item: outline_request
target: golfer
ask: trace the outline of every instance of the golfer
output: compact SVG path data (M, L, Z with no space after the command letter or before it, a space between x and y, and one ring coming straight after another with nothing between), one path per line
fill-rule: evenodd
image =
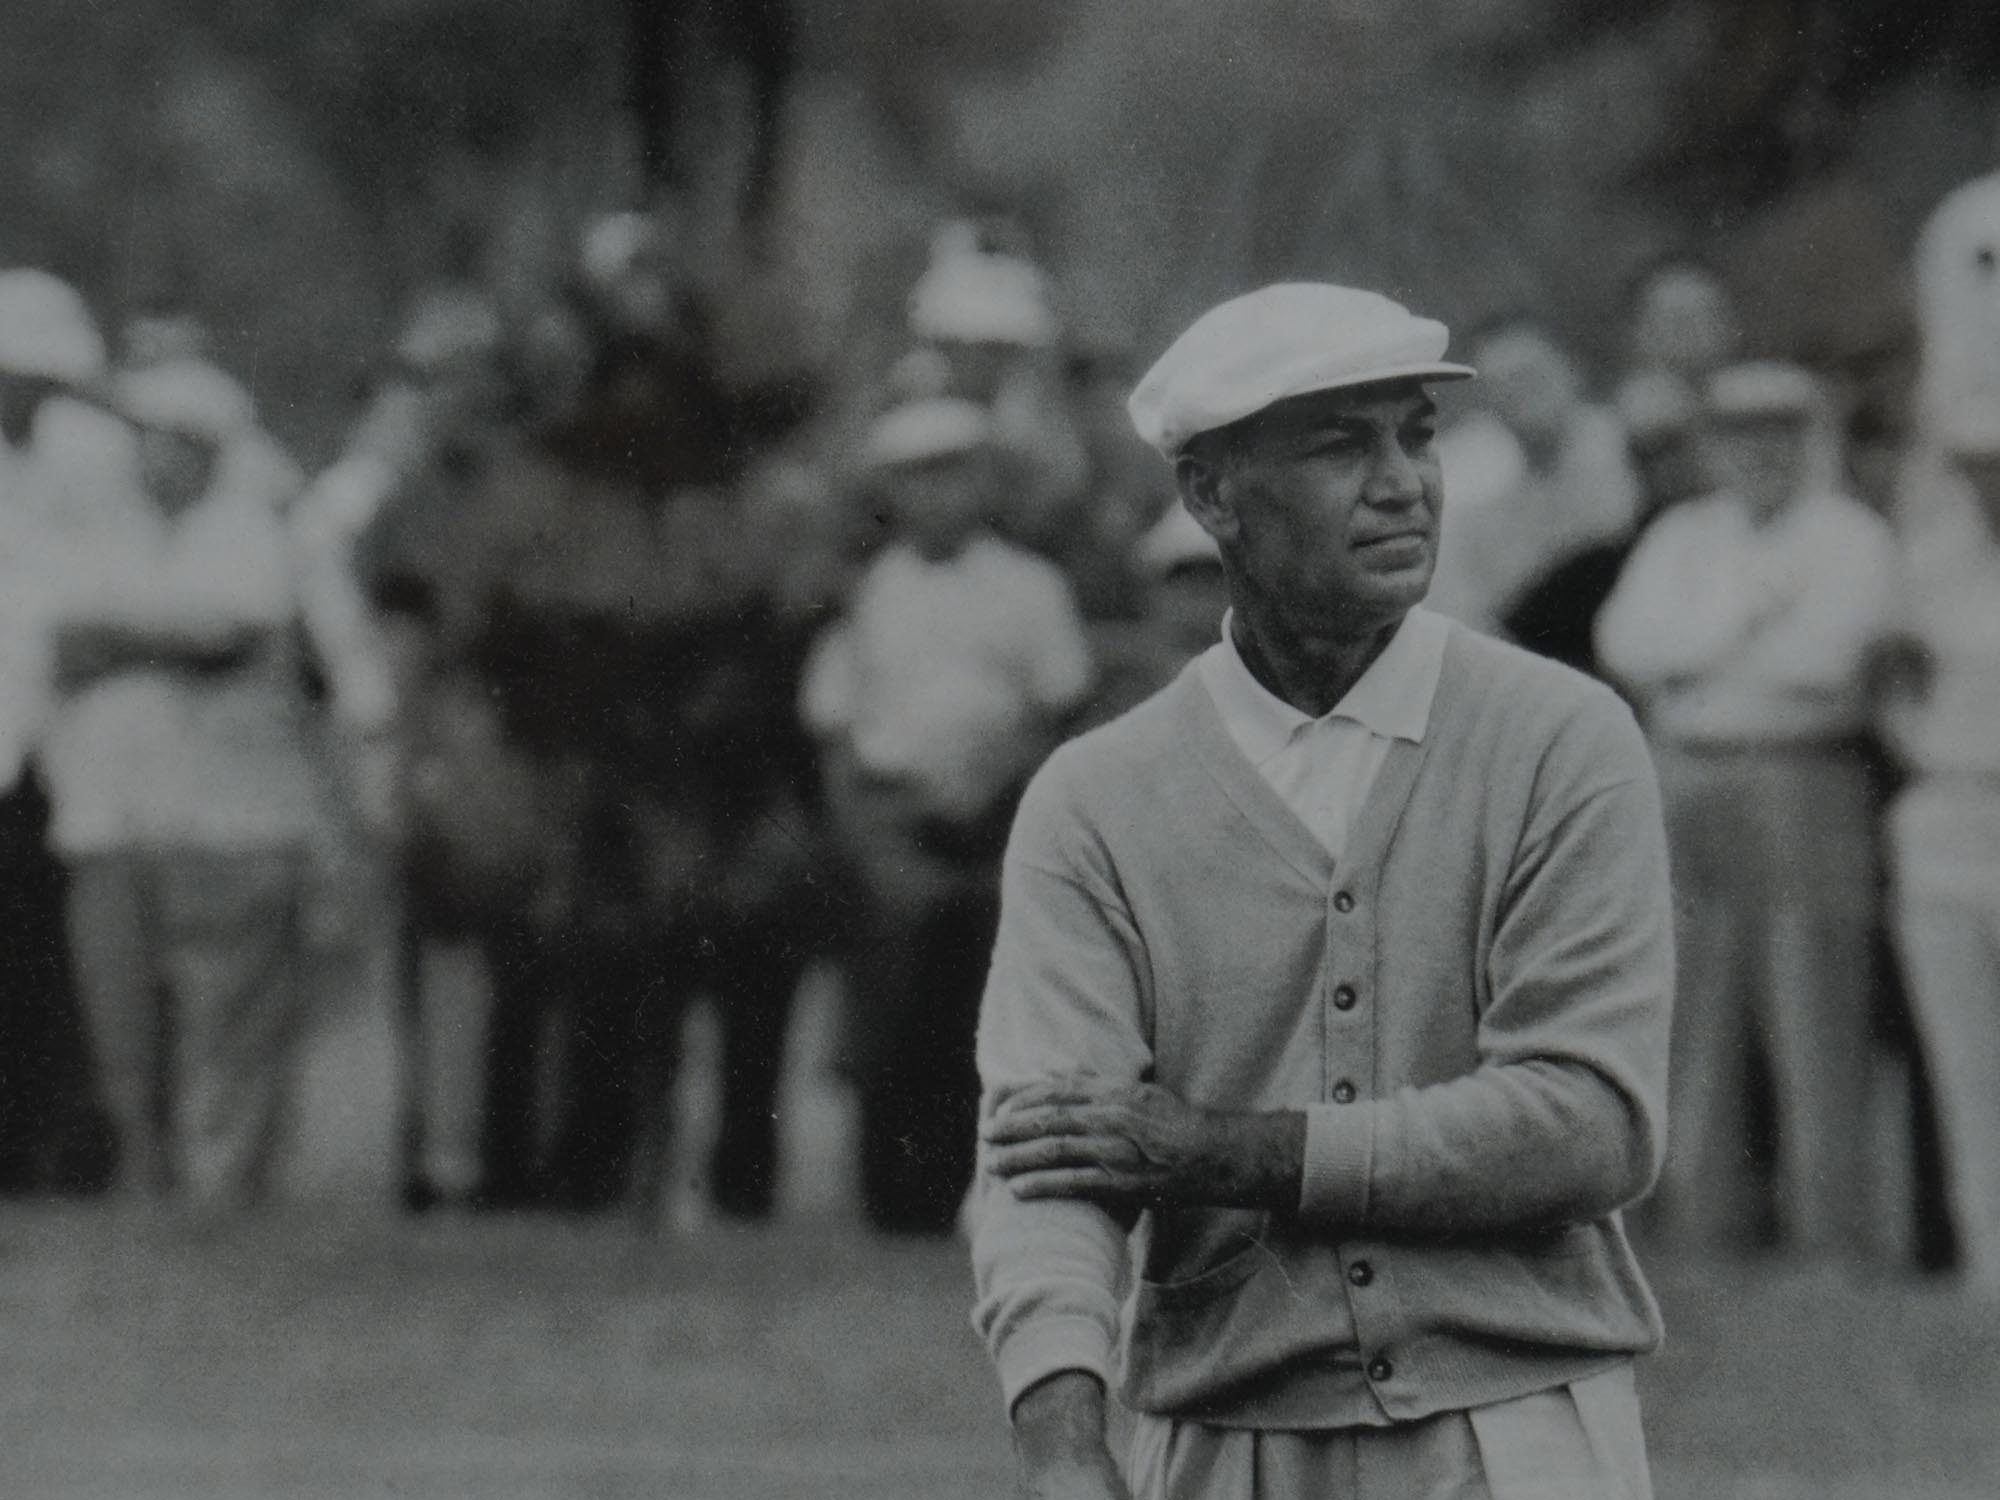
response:
M1044 1500L1478 1500L1649 1500L1632 1361L1659 1341L1659 1315L1626 1241L1618 1211L1648 1189L1660 1165L1673 963L1667 866L1655 776L1632 716L1600 685L1423 610L1443 516L1430 384L1472 373L1445 361L1446 328L1365 290L1287 283L1228 301L1196 321L1145 376L1128 403L1139 432L1174 464L1181 500L1219 546L1232 600L1220 640L1150 701L1055 753L1026 792L1005 860L1002 919L981 1018L982 1170L973 1216L978 1324L997 1364L1014 1431L1022 1495ZM1108 1451L1105 1390L1112 1384L1137 1419L1123 1466Z

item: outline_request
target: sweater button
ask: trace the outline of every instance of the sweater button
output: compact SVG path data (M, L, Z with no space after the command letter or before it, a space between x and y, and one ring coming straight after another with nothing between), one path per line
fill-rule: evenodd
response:
M1388 1382L1394 1376L1394 1367L1388 1359L1378 1356L1368 1365L1366 1374L1371 1381L1378 1384Z
M1343 890L1336 894L1333 904L1337 912L1344 914L1352 912L1355 905L1355 900L1351 892Z
M1353 986L1342 984L1333 991L1333 1003L1336 1009L1343 1012L1352 1010L1358 1002L1358 995Z
M1350 1104L1357 1098L1357 1090L1351 1082L1346 1080L1340 1080L1334 1086L1331 1092L1332 1100L1339 1104Z
M1358 1288L1364 1288L1370 1285L1374 1278L1372 1267L1369 1262L1362 1260L1351 1264L1347 1271L1347 1279L1350 1284Z

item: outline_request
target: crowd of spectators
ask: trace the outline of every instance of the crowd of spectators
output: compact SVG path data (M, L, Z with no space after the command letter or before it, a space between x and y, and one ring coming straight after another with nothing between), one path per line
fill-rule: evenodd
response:
M0 871L8 993L0 1021L0 1187L101 1191L227 1213L261 1195L316 1003L315 948L378 952L401 1063L399 1191L409 1209L626 1210L654 1222L668 1177L682 1019L702 996L721 1023L720 1131L701 1177L718 1212L756 1220L778 1201L780 1066L802 975L821 964L844 976L840 1062L857 1104L860 1201L884 1232L949 1233L974 1169L973 1035L1013 803L1049 748L1163 687L1222 628L1222 560L1107 400L1132 360L1072 348L1048 277L1008 236L969 222L941 226L910 296L900 355L857 391L802 370L745 382L725 375L663 218L633 212L590 224L571 281L530 317L509 316L476 284L442 284L417 298L337 460L301 473L187 319L148 319L107 344L75 291L38 270L0 273ZM1764 1244L1838 1261L1865 1255L1876 1213L1916 1178L1867 1187L1881 1058L1912 1052L1962 1267L2000 1288L2000 616L2000 404L1961 403L1940 451L1963 502L1953 530L1855 494L1857 412L1826 373L1745 351L1724 282L1696 260L1673 259L1634 284L1626 365L1600 381L1533 310L1508 311L1461 342L1483 379L1439 439L1448 505L1432 608L1611 681L1640 713L1662 774L1681 923L1669 1168L1642 1219L1656 1237L1702 1252Z

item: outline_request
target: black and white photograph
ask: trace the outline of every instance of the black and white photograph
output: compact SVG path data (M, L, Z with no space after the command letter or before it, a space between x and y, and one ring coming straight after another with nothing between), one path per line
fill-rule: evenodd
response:
M2000 6L1970 0L0 0L0 1500L1991 1500L2000 1493Z

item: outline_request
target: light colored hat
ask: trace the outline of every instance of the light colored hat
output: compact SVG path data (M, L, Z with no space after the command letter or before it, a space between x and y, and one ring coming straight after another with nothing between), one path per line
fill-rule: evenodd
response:
M422 373L434 373L462 360L484 359L497 351L504 336L500 316L490 300L470 286L445 285L426 292L418 300L395 346L400 361Z
M934 342L995 343L1027 348L1046 348L1056 343L1060 331L1041 272L1028 262L1012 256L967 249L950 249L936 258L918 282L909 300L909 323L914 335Z
M1754 361L1728 366L1711 377L1706 394L1706 407L1711 417L1726 421L1783 418L1804 419L1814 414L1820 403L1820 387L1814 376L1802 367L1782 361Z
M34 269L16 269L0 272L0 371L82 385L101 376L107 363L104 342L81 296L69 284L46 272Z
M1221 555L1217 544L1184 506L1176 503L1135 543L1133 557L1139 572L1150 577L1164 577L1182 566L1201 563L1220 563Z
M1246 294L1211 309L1185 331L1141 379L1128 401L1128 411L1142 439L1171 459L1195 435L1231 424L1293 396L1403 379L1454 379L1472 376L1470 367L1443 361L1450 337L1443 323L1417 316L1387 297L1364 290L1317 283L1281 283Z
M922 463L983 448L991 438L991 420L984 407L958 398L934 397L911 401L889 410L873 424L862 444L859 459L865 468L876 470Z
M254 425L254 406L248 394L237 382L210 363L198 359L176 358L122 373L114 387L114 404L136 425L157 430L180 432L222 443L244 433Z

